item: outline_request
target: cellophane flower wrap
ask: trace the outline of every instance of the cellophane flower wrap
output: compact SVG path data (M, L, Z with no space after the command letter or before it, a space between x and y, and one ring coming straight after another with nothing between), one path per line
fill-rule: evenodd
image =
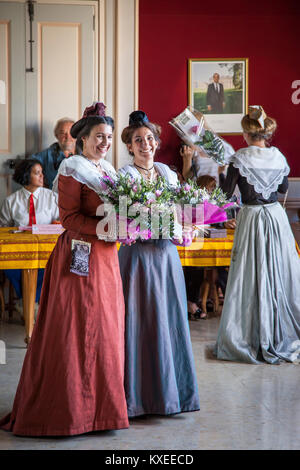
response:
M212 192L208 192L205 188L199 188L195 182L189 179L187 182L178 185L174 190L175 195L174 200L175 203L180 205L182 210L182 223L198 226L209 225L223 222L227 220L227 214L226 210L235 205L233 202L229 202L224 192L219 187L215 188Z
M220 165L225 165L225 149L222 141L212 129L207 129L205 123L203 115L195 110L191 107L187 107L184 111L170 121L169 124L173 127L180 138L188 145L203 152L217 163Z

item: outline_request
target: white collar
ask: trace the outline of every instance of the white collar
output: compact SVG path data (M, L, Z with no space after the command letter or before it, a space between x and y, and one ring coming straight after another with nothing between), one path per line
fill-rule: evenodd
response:
M99 193L100 185L101 175L95 165L92 164L88 159L84 157L79 155L74 155L76 156L69 157L63 160L59 167L57 175L53 183L53 191L58 192L58 179L59 175L68 176L72 176L76 180L81 183L86 185L98 194ZM114 178L116 174L116 171L110 163L103 159L100 160L100 165L102 169L106 174L112 178Z
M264 199L269 199L271 193L277 191L278 187L282 182L284 177L288 175L290 171L290 169L285 157L276 147L262 148L255 146L251 146L239 150L229 158L229 162L231 162L235 168L238 168L241 175L246 178L248 183L254 186L255 191L260 194L262 194Z
M164 164L160 162L154 162L154 167L160 176L164 177L171 185L176 185L178 180L177 175L174 171L169 168L168 165ZM121 169L123 174L130 173L134 178L141 179L142 177L140 173L136 167L132 164L127 164L129 165L126 165Z
M26 198L29 198L33 193L34 199L38 200L36 199L38 199L41 188L42 187L39 187L33 192L28 191L24 186L21 190L25 194Z

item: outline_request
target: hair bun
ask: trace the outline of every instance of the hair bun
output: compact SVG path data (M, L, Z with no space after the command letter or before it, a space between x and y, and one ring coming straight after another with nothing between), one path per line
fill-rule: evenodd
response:
M141 111L142 110L138 110L133 112L129 115L129 125L132 125L138 122L139 123L145 123L149 122L149 120L145 112Z
M81 119L73 124L70 130L70 133L73 138L76 139L79 133L83 128L84 127L86 122L86 118L81 118Z
M254 120L258 122L261 128L264 128L264 120L265 120L267 116L265 112L262 107L263 106L257 105L252 105L254 106L249 106L248 111L249 118Z
M75 122L71 128L70 133L73 138L77 138L78 135L87 123L87 119L91 117L106 117L105 111L106 107L104 103L102 102L95 102L90 106L85 108L82 118Z

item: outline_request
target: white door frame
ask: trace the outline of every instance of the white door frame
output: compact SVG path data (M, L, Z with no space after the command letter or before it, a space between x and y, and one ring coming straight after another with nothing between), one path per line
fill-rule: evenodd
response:
M138 34L139 0L36 0L36 3L59 4L92 5L95 9L95 75L94 79L95 87L95 100L104 101L107 106L107 112L115 118L115 134L112 154L109 158L117 169L129 161L129 156L125 147L120 138L121 131L128 123L128 115L134 110L138 109ZM26 0L0 0L14 3L26 3Z

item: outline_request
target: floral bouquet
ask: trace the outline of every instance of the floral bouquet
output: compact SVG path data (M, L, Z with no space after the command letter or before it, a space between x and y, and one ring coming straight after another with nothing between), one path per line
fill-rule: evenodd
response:
M224 222L227 220L227 214L226 210L232 207L235 203L228 201L225 193L219 187L215 188L210 194L205 188L199 188L195 182L191 180L189 180L181 185L179 184L174 190L174 202L180 205L183 210L181 220L196 226L201 226Z
M187 145L205 152L207 156L211 158L220 165L226 164L225 159L225 149L222 140L210 129L206 129L204 118L202 114L196 111L191 107L187 107L183 112L169 122L176 131L179 136Z
M227 220L226 209L234 204L228 202L225 195L220 188L216 188L212 193L208 193L205 189L201 189L191 180L181 185L171 186L162 176L152 182L143 179L137 180L130 175L119 175L113 179L107 176L101 178L99 193L100 198L110 205L110 209L118 223L118 228L115 232L115 240L123 244L129 245L138 240L160 239L171 239L176 244L186 246L192 242L193 226L202 227L206 224L218 223Z
M117 240L121 243L126 244L130 244L137 240L147 240L151 238L174 238L174 219L173 200L174 194L170 186L164 178L160 177L155 181L151 182L143 179L139 180L134 179L130 174L124 175L119 175L114 179L108 176L101 178L99 194L100 198L113 206L119 226L118 235Z

